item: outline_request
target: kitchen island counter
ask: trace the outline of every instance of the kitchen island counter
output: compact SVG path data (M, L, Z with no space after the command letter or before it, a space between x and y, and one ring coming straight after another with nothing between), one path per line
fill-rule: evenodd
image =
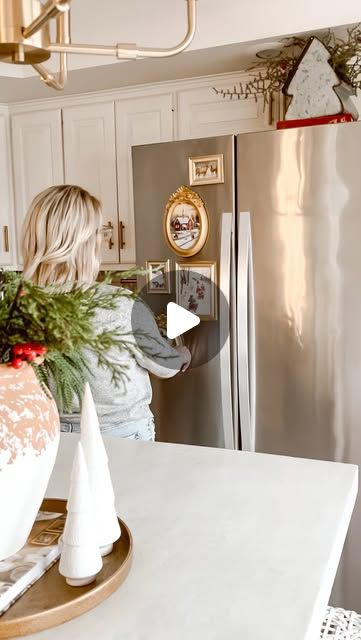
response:
M61 626L30 636L42 640L195 640L316 640L329 597L357 493L357 468L349 465L216 449L105 438L114 485L118 515L130 526L134 540L134 557L129 576L114 595L90 612ZM59 454L47 493L48 497L67 497L70 472L77 435L63 434Z

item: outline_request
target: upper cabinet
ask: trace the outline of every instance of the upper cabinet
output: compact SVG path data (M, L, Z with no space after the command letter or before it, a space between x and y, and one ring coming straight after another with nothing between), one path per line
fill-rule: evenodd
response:
M14 221L13 209L11 164L10 143L7 108L3 113L0 108L0 138L1 142L0 149L0 266L5 267L16 265L16 247Z
M133 190L132 163L131 148L135 145L148 144L173 140L173 95L169 94L157 95L129 99L116 102L116 139L118 183L119 218L121 249L121 262L136 263L135 248Z
M17 235L18 239L18 263L21 264L20 240L22 223L28 208L34 196L47 187L64 183L63 163L61 109L47 110L12 115L12 137L14 180L14 187Z
M105 265L120 262L117 191L114 108L114 102L102 102L94 104L63 108L63 130L65 182L83 187L102 202L103 222L102 263Z
M16 233L19 239L23 219L33 197L48 186L64 183L79 184L101 200L103 212L102 266L106 269L130 266L136 264L133 197L132 146L182 139L208 137L274 128L270 106L263 107L263 101L223 99L213 91L213 86L222 87L232 86L246 77L243 73L226 76L194 79L141 87L129 88L83 96L66 96L41 102L9 106L12 113L12 140ZM0 264L13 263L14 257L6 248L13 242L14 233L10 231L13 215L8 225L5 221L0 229ZM0 177L0 189L3 202L12 195L5 195L4 182L11 183L2 170ZM5 162L9 176L11 172L11 164L3 148L0 152L0 169ZM6 211L11 211L11 203L5 205ZM273 110L277 116L277 104Z
M272 111L275 105L264 105L262 97L256 102L252 97L247 99L226 99L215 93L213 86L220 88L230 86L227 82L214 79L213 83L199 88L192 88L177 92L177 104L178 122L177 139L183 139L209 137L255 131L261 131L274 128L272 121Z

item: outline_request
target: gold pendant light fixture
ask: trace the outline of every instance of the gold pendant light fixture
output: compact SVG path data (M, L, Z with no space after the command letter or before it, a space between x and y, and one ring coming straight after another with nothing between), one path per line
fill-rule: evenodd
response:
M0 0L0 61L15 64L30 65L36 70L47 85L55 89L63 89L67 79L67 53L111 56L120 59L161 58L176 55L186 49L194 37L196 25L196 13L195 6L196 0L187 0L187 15L188 23L187 32L183 40L176 47L155 49L149 48L140 48L134 44L96 45L71 43L70 32L70 8L71 0L47 0L44 4L39 0ZM59 69L56 74L50 73L42 63L50 58L52 53L59 53ZM50 37L49 22L52 18L56 20L56 42L52 42Z

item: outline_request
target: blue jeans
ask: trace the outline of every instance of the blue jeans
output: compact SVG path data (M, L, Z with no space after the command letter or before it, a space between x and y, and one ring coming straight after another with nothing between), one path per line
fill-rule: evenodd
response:
M142 419L120 424L120 425L105 427L101 429L101 433L105 436L118 437L135 440L154 441L155 439L155 426L153 417L152 417ZM80 424L68 422L66 423L61 423L61 432L74 433L80 433Z

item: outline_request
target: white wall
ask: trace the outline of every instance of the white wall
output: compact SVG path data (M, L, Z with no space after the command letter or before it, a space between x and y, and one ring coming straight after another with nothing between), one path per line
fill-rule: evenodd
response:
M197 0L198 26L195 38L190 48L201 49L239 42L246 42L332 26L355 23L361 20L360 0L286 0ZM185 30L186 0L105 0L101 3L97 0L72 0L72 42L103 43L134 42L140 46L170 46L182 39ZM70 68L75 69L102 64L109 64L110 58L71 55L70 60ZM30 69L20 69L12 65L13 74L18 77L20 72L28 75ZM4 66L0 64L0 75L8 75L10 65L6 65L7 73L1 73Z

